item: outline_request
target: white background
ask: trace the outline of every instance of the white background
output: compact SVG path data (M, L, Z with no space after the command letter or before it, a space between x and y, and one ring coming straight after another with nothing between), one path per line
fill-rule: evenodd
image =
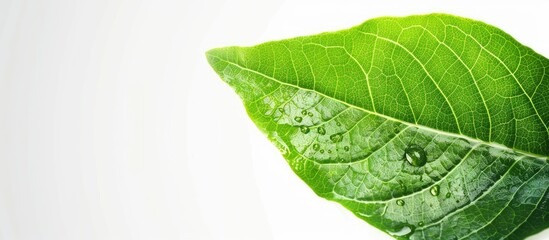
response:
M259 132L248 118L238 97L207 65L203 52L211 48L232 45L252 45L266 41L347 28L378 16L445 12L481 20L499 27L545 56L549 56L549 3L545 1L397 1L273 1L266 3L254 0L242 1L148 1L0 0L0 239L371 239L382 240L391 238L360 220L337 204L320 199L292 172L275 148ZM530 239L548 239L549 230Z

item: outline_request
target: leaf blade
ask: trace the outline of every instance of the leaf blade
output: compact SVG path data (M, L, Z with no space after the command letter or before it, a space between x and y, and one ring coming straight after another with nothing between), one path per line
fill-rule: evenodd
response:
M432 230L435 223L462 205L469 209L474 199L485 199L482 194L499 175L505 176L507 170L518 176L523 170L537 182L528 189L548 183L546 154L547 132L538 131L536 137L529 137L519 145L507 144L505 136L495 135L498 144L491 142L493 125L501 122L501 116L490 117L490 109L494 109L479 90L484 89L489 97L493 89L488 89L486 83L478 83L472 69L465 66L469 58L455 56L458 50L446 51L446 58L457 57L459 62L465 67L473 82L467 92L456 90L447 94L452 81L423 59L429 55L422 56L409 50L409 42L400 43L390 38L401 39L391 29L404 23L428 29L433 19L445 18L450 22L481 23L446 15L428 15L403 18L385 18L370 20L359 26L348 30L263 44L249 48L234 47L210 50L207 54L209 62L219 75L234 88L243 100L249 115L263 132L280 148L292 168L318 195L341 203L360 217L386 232L400 233L408 227L407 237L414 239ZM411 143L422 146L428 153L429 161L421 171L408 167L402 160L404 149ZM481 228L475 232L472 221L464 231L452 230L457 236L475 238L476 234L492 234ZM529 99L534 111L538 111L533 99L537 91L545 93L544 74L538 84L525 84L533 93ZM535 123L536 116L539 120L533 129L543 129L547 118L538 113L528 122ZM397 66L402 78L383 77L381 73L387 72ZM446 184L436 198L429 198L429 188ZM464 118L460 114L470 109L480 109L481 113ZM467 102L451 105L460 99L451 95L457 91ZM426 111L426 102L440 102L439 106ZM537 198L545 206L547 199L545 193L538 193ZM500 66L486 53L484 57L493 61L500 70L509 70L508 66ZM486 218L496 220L499 215L488 211ZM545 70L547 60L537 54ZM413 204L398 205L397 201L403 199ZM477 124L474 116L484 116L483 121ZM438 109L446 117L440 118L433 109ZM466 97L476 89L475 99ZM461 130L460 119L468 121ZM513 76L503 76L508 84ZM420 91L409 91L415 86L419 86ZM514 179L505 179L498 187ZM447 185L452 182L458 183L459 187ZM529 102L518 101L520 107ZM509 235L517 230L509 227ZM532 49L520 50L532 54ZM424 44L428 39L414 42ZM374 30L376 34L362 34ZM459 216L473 216L468 212ZM387 52L392 52L391 58L387 58ZM445 199L445 194L451 192L451 196ZM535 98L543 103L548 100ZM494 127L494 135L500 130ZM523 222L531 218L529 213ZM484 180L474 180L483 176ZM477 186L469 186L471 181Z

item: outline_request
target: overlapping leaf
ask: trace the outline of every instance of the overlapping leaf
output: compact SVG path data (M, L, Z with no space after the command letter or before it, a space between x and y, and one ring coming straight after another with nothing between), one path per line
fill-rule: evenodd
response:
M398 238L413 239L520 239L549 227L549 163L549 60L519 43L503 31L481 22L448 15L433 14L398 18L385 17L371 20L351 29L267 43L252 47L230 47L211 50L207 54L209 62L222 79L232 86L241 97L251 118L279 149L294 171L320 196L340 203L362 219ZM426 164L413 165L407 160L414 157L426 157Z

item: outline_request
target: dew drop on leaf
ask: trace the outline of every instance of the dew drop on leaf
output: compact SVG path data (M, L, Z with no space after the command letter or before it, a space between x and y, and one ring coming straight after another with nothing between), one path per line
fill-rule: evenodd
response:
M423 226L424 224L424 222L422 221L418 223L419 226Z
M426 154L423 148L420 147L416 145L409 145L405 150L405 157L408 162L412 165L418 167L424 166L426 164L427 160Z
M314 116L313 115L313 113L309 112L307 115L310 117Z
M431 195L436 196L440 195L439 194L439 191L440 189L438 185L433 185L435 186L431 187L430 191Z
M278 108L278 111L282 113L286 112L285 111L283 108Z
M309 127L305 126L301 126L300 129L301 132L305 134L309 133L310 130Z
M307 110L303 110L301 111L302 115L305 115L303 116L307 115L308 111L307 113Z
M302 117L300 117L298 116L293 119L297 122L301 122L303 120Z
M336 122L337 127L338 126L341 126L341 123L340 122Z
M313 145L313 150L318 151L320 149L320 145L316 143L314 144Z
M397 231L393 232L392 231L388 231L389 234L393 236L400 237L405 236L412 233L413 231L410 227L406 226L401 229Z
M332 141L332 142L336 143L341 141L343 137L342 136L340 133L336 133L338 134L334 134L330 136L330 138Z
M328 153L332 153L332 151L330 150L328 150Z
M403 206L405 204L404 200L400 199L396 201L396 204L400 206Z
M446 194L446 198L450 198L451 197L451 193L449 192L447 193Z
M322 135L323 135L327 132L326 131L323 127L319 127L317 130L318 133Z
M350 147L349 146L345 146L344 149L345 151L349 151L350 149Z
M324 150L322 149L321 148L320 153L324 153Z

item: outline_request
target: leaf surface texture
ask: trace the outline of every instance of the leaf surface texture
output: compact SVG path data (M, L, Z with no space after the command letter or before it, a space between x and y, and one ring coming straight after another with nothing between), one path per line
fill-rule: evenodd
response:
M549 60L523 45L501 30L481 22L443 14L376 18L347 30L266 43L251 47L231 47L214 49L207 52L207 58L213 68L242 98L249 116L279 149L295 173L321 197L340 203L360 218L397 238L408 239L521 239L549 227L549 170L547 157L549 152ZM415 166L408 161L411 149L420 149L415 153L426 159L425 165Z

